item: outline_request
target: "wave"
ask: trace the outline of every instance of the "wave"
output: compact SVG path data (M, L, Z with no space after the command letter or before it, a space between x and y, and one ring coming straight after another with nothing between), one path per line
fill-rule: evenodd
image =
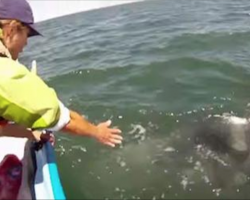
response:
M88 80L89 77L91 77L91 81L98 81L98 80L112 77L114 79L118 79L122 78L126 81L130 82L132 77L136 78L136 79L155 80L155 78L169 78L177 80L181 80L181 77L189 76L193 77L202 78L211 78L215 79L218 78L222 80L226 80L230 81L234 83L239 83L243 81L242 78L247 79L250 72L249 72L243 67L239 65L235 65L226 61L220 60L208 60L192 57L181 57L159 62L154 62L142 64L131 64L120 66L112 66L104 68L84 68L75 70L73 69L69 72L65 74L60 74L50 78L51 81L75 79Z

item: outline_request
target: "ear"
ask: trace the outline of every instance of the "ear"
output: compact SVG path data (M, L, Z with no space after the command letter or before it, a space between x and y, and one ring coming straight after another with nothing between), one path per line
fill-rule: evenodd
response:
M15 32L15 27L10 24L10 25L3 28L3 37L7 39L8 38L12 38Z

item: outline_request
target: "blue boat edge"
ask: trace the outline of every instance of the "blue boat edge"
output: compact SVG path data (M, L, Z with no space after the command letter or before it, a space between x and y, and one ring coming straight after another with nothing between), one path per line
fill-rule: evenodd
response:
M50 143L48 141L44 146L46 153L47 161L50 175L52 188L53 194L55 199L65 200L66 199L63 187L62 186L59 174L58 169L56 162L56 158L54 149Z

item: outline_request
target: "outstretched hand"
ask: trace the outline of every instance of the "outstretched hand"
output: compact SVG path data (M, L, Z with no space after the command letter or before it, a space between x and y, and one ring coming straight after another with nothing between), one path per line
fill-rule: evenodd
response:
M103 144L107 145L111 147L115 147L115 145L120 144L121 144L123 139L121 135L120 136L121 131L120 129L114 128L109 128L111 124L111 120L107 120L109 121L103 122L97 125L97 129L98 131L96 135L96 139Z

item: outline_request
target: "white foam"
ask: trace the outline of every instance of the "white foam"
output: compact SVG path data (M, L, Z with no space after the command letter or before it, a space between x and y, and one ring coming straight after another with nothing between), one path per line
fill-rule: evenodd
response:
M243 125L248 123L248 120L246 118L242 118L234 116L232 116L229 118L229 122L231 123L238 124L243 124Z

